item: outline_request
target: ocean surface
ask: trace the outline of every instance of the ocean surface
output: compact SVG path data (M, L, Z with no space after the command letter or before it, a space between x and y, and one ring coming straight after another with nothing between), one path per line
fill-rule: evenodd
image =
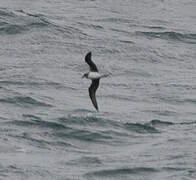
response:
M0 180L143 180L196 180L196 0L33 0L0 0ZM97 95L99 113L94 109L88 94L89 80L80 78L90 69L83 59L89 51L100 72L112 74L110 76L101 80Z

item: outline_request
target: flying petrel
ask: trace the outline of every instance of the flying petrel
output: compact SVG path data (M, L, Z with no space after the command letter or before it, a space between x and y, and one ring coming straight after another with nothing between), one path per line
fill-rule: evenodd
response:
M102 75L99 73L97 68L93 61L91 60L91 56L92 56L91 52L90 52L86 54L85 58L85 62L90 66L90 70L89 72L84 74L82 77L82 78L86 77L84 78L91 79L92 81L92 82L88 90L89 90L89 95L93 104L97 111L98 111L98 107L96 99L96 91L99 86L99 82L100 78L106 77L108 76L107 74L103 75Z

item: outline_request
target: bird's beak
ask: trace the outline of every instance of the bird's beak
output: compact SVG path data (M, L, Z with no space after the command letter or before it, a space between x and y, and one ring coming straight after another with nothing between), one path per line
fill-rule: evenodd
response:
M82 77L82 80L85 76L84 74Z

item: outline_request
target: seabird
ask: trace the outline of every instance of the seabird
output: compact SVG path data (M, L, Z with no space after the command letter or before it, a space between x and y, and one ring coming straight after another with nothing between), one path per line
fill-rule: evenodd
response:
M90 70L89 72L84 74L82 77L82 78L86 77L84 78L91 79L92 81L92 82L88 90L89 90L89 95L93 104L97 111L98 111L98 107L96 99L96 91L99 86L99 80L104 77L105 77L109 76L107 74L103 75L102 75L99 73L97 68L93 61L91 59L92 53L90 52L86 54L85 58L85 62L90 66Z

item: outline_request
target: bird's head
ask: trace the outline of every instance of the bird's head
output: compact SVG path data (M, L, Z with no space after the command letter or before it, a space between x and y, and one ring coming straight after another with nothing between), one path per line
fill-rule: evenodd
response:
M84 78L88 78L88 73L86 73L81 77Z

